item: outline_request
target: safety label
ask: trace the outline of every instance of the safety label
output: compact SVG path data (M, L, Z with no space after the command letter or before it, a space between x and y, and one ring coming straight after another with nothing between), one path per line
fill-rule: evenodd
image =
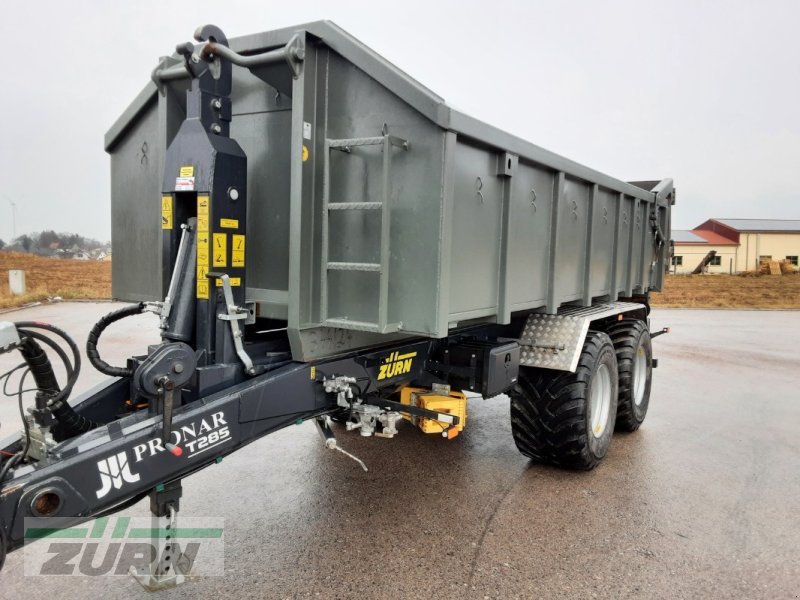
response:
M178 191L193 191L195 188L195 177L176 177L175 190Z
M237 277L231 277L230 279L229 277L230 285L233 287L237 287L241 286L241 278ZM222 287L223 285L222 280L223 279L220 278L216 279L216 287Z
M186 165L188 166L181 166L179 171L179 175L181 178L188 177L193 177L194 175L194 167L190 165Z
M162 229L173 229L173 210L172 197L165 194L162 198Z
M212 265L215 267L225 267L227 264L226 254L227 256L227 234L221 233L213 233L213 256Z
M220 228L230 228L237 229L239 225L239 221L236 219L228 219L224 218L220 220Z
M209 282L207 278L207 274L209 270L209 252L210 248L209 219L208 215L209 211L209 196L198 196L197 203L197 266L196 289L196 297L199 299L209 299Z
M233 234L232 237L231 264L232 267L245 267L245 235Z

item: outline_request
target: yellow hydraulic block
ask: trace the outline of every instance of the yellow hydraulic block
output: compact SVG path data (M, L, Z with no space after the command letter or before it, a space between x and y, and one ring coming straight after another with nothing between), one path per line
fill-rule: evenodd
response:
M458 416L459 421L457 425L453 425L449 422L419 417L403 413L404 418L410 421L426 433L438 433L449 439L456 437L465 428L467 413L467 398L461 391L450 391L449 386L435 386L433 390L406 386L401 389L401 403L410 405L448 415Z

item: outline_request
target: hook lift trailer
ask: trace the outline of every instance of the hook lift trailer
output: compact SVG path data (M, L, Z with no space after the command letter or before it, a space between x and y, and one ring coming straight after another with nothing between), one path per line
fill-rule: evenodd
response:
M614 428L635 431L647 414L653 359L649 318L648 291L660 289L668 256L669 210L675 199L671 179L634 185L615 180L463 116L328 21L244 38L234 51L220 28L207 24L153 72L155 87L132 115L141 116L151 103L177 102L185 116L164 141L163 179L160 184L160 251L166 291L163 301L143 300L104 316L92 329L85 348L90 363L111 379L93 390L69 399L81 369L81 355L70 335L55 326L37 322L0 322L0 353L19 351L38 391L21 433L3 441L0 462L0 561L23 544L26 517L62 517L75 524L124 509L148 495L153 516L174 527L184 478L259 438L293 424L314 420L326 447L367 465L338 446L332 420L363 436L394 437L402 420L450 440L466 427L467 390L488 397L510 395L513 437L520 451L534 461L590 470L605 456ZM289 165L287 262L290 270L286 306L281 307L247 278L258 278L259 242L282 238L287 226L253 217L265 201L259 170L284 157ZM245 150L231 137L233 66L240 65L244 86L268 85L269 102L292 101L269 118L291 118L289 144L272 143L249 170ZM158 314L162 341L118 368L105 362L97 349L102 332L116 321L145 312ZM170 545L138 579L150 590L179 584L192 567ZM137 247L115 246L114 259L135 270ZM157 215L158 203L142 201L141 190L122 187L117 196L134 195L141 211ZM46 349L64 363L66 383L58 382ZM353 247L365 251L369 239L376 244L369 261L353 259ZM132 127L118 127L112 145L122 148ZM348 96L348 86L371 91ZM364 307L375 310L373 320L362 316ZM175 100L176 81L186 100ZM359 104L379 102L371 113ZM348 200L357 189L367 197Z

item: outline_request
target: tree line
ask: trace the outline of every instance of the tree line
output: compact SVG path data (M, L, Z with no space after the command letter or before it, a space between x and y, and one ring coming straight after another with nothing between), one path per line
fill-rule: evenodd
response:
M69 250L75 248L82 250L93 250L107 245L97 240L74 233L62 232L58 233L53 230L47 230L18 236L9 244L0 238L0 249L12 249L27 252L36 252L44 250L54 251L59 250Z

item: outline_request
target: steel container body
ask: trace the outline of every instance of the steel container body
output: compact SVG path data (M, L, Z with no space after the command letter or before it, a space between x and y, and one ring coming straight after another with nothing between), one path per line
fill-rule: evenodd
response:
M635 185L609 177L464 115L333 24L320 22L231 40L231 49L250 54L280 48L299 34L306 51L296 78L286 66L234 70L232 137L242 146L248 158L246 292L261 316L286 321L295 358L307 360L408 335L445 337L451 329L473 322L508 322L515 312L537 310L554 313L563 305L629 297L661 288L668 249L663 240L669 240L671 192L659 194L648 189L655 183ZM164 295L170 274L161 272L160 192L165 151L185 116L188 76L149 83L106 135L106 148L111 156L113 297L124 300L160 300ZM170 57L161 66L179 63Z

